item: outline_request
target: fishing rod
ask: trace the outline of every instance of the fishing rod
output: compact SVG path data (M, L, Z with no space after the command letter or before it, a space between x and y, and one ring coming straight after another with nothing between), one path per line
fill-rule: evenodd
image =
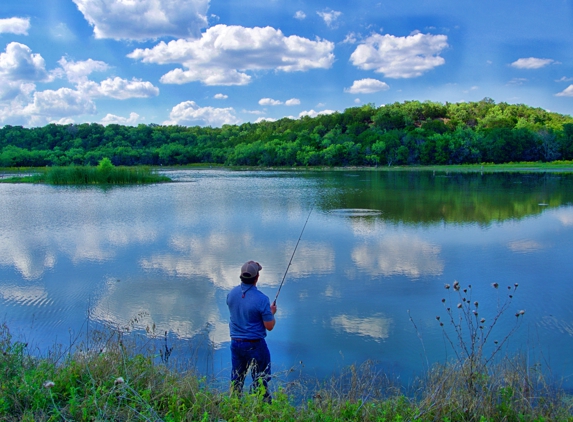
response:
M290 267L298 246L303 234L311 214L313 210L313 206L311 208L304 225L301 232L294 249L281 282L280 284L274 300L272 305L276 305L276 302L279 295L287 274Z

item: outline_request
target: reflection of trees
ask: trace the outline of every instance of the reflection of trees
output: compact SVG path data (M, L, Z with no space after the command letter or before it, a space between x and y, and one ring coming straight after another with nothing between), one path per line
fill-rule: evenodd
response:
M489 224L493 222L524 218L531 215L540 214L544 209L539 203L545 203L551 208L573 203L572 177L566 175L501 173L495 174L460 173L452 174L436 174L431 172L391 171L359 171L360 178L345 177L342 172L333 172L322 176L324 189L319 205L324 210L351 208L380 210L383 214L367 218L401 223L430 224L441 222Z

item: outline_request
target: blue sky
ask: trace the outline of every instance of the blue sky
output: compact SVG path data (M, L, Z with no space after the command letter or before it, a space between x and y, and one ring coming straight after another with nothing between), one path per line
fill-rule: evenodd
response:
M401 1L229 0L11 0L0 7L0 125L42 126L52 122L63 124L90 122L135 125L143 123L213 126L328 113L367 103L379 105L408 100L449 102L476 101L488 96L498 102L521 103L565 114L573 114L573 0L407 0Z

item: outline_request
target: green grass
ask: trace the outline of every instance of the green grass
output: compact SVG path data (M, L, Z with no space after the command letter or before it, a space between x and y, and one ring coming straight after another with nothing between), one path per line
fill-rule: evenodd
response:
M37 169L33 174L23 176L17 175L0 179L0 182L9 183L42 183L54 185L121 185L144 184L167 182L172 180L166 176L160 175L149 167L114 167L103 169L98 167L80 166L70 166L68 167L54 167L43 169Z
M181 365L159 363L153 351L114 331L93 333L99 340L92 340L90 348L79 346L72 353L56 347L43 358L30 356L27 345L12 338L7 326L3 325L0 330L0 420L7 421L229 421L394 421L573 421L571 397L545 383L542 374L530 370L524 382L525 368L522 359L507 360L486 373L472 375L474 381L469 384L465 368L455 363L436 366L417 382L415 391L408 393L368 362L360 366L351 366L329 379L320 381L282 381L280 375L272 381L275 389L272 404L265 403L260 392L238 397L230 394L225 386L201 376L191 367L181 369Z
M252 166L230 166L226 168L238 170L280 170L315 171L332 170L345 171L349 170L378 171L427 171L460 173L475 172L485 173L506 172L516 172L521 173L544 172L573 173L573 161L555 161L553 162L529 162L505 163L501 164L489 163L450 165L412 165L388 166L380 165L375 167L371 166L347 166L343 167L311 166L264 167Z

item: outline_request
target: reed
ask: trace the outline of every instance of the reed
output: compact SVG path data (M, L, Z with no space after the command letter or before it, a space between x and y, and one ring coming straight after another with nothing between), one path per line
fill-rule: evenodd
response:
M32 169L28 169L23 175L12 172L13 176L0 179L0 182L9 183L45 183L53 185L126 185L159 183L172 181L169 177L159 174L150 167L146 166L126 167L115 167L108 158L103 158L96 167L88 166L77 166L55 167Z
M168 177L160 175L154 172L148 167L136 167L132 168L124 167L114 167L103 171L97 167L71 166L69 167L55 167L51 168L46 172L44 181L49 184L56 185L119 185L142 184L157 183L171 181Z

